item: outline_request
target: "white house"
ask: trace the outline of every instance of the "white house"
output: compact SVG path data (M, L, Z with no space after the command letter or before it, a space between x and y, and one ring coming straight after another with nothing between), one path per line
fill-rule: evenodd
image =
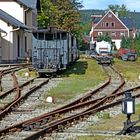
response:
M91 32L90 31L91 40L90 45L91 43L91 48L94 48L94 45L97 40L98 36L103 35L107 35L111 36L112 40L112 44L114 44L118 50L121 46L122 35L123 36L127 37L125 38L131 37L132 39L135 35L135 28L133 26L133 19L129 17L125 17L121 18L117 16L119 15L114 13L110 10L109 10L103 15L92 15L92 19L93 17Z
M5 29L6 35L2 35L4 34L2 32L1 39L1 62L14 62L18 60L20 58L24 58L25 56L25 46L26 46L24 41L25 33L25 32L29 30L28 26L25 25L21 22L8 14L0 9L0 25L2 29Z

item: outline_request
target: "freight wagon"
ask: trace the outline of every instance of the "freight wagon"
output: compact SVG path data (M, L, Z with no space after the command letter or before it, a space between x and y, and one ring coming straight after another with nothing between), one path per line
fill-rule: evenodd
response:
M41 75L52 73L54 73L60 70L65 69L66 69L68 65L77 60L79 57L78 45L76 37L70 33L67 32L59 29L50 27L50 29L47 29L37 30L33 32L33 41L32 62L33 66L38 72Z
M96 56L95 57L97 61L101 64L109 64L113 63L113 57L111 51L111 44L107 42L103 41L99 42L98 43L97 41L95 50L96 52Z

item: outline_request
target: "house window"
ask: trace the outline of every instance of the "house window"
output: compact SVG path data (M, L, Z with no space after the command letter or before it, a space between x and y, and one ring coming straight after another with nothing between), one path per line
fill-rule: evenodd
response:
M27 11L25 11L24 20L25 22L25 26L27 23Z
M20 57L20 36L18 34L17 39L17 56Z
M115 27L115 23L113 21L111 24L112 27Z
M112 32L111 36L112 34L112 37L114 37L116 36L116 32Z
M121 32L120 35L121 36L125 36L125 32Z
M25 52L27 52L27 37L25 37Z
M98 32L98 36L101 36L103 33L102 32Z
M109 27L109 23L107 21L106 23L106 27Z
M101 26L104 27L104 22L102 22Z

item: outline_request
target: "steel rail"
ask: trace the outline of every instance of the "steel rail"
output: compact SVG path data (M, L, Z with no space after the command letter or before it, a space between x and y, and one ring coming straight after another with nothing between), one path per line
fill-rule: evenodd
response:
M98 106L99 103L98 102L104 101L102 100L107 97L106 96L103 98L100 98L96 100L87 101L87 103L86 100L89 100L87 99L91 98L91 94L93 95L97 94L97 92L101 90L100 87L98 90L97 88L94 92L94 94L93 93L90 93L86 95L80 99L78 100L81 101L81 99L83 103L77 102L76 103L78 104L76 104L73 102L63 107L53 111L49 113L47 113L42 116L36 118L29 121L25 124L24 123L25 127L27 124L30 125L35 124L36 121L37 123L42 121L42 119L49 120L49 117L53 117L54 116L55 118L55 114L59 115L63 113L67 112L71 110L75 110L74 109L86 106L86 105L95 104L97 103ZM120 75L121 79L121 84L117 87L119 88L116 88L112 93L111 92L109 96L111 96L113 98L111 95L115 94L125 83L124 78L113 68L114 71Z
M20 102L24 100L31 94L40 88L44 85L48 83L50 79L48 79L42 82L42 83L37 86L36 86L31 89L29 89L31 90L26 93L25 94L25 95L21 97L21 96L18 95L19 93L18 91L17 97L18 96L10 105L1 112L0 113L0 121L4 116L5 118L5 115L12 111L12 109L13 111L15 107L20 104Z
M65 118L57 121L58 122L54 122L50 123L42 130L22 140L35 140L41 137L47 133L52 133L52 131L61 131L65 125L66 127L66 125L71 123L73 122L77 122L83 118L88 116L91 115L95 114L100 111L113 107L122 103L122 99L119 99L119 100L109 103L105 105L99 106L90 110L88 110L84 112L82 112L78 114L68 117ZM134 95L133 98L139 98L140 96L140 94L136 94L138 95ZM114 96L116 95L111 95Z
M13 128L18 129L22 128L24 125L24 127L29 124L31 123L35 123L35 121L42 121L41 119L45 118L45 120L48 116L52 116L54 114L58 114L62 112L66 112L66 110L69 111L67 110L73 109L80 106L83 106L85 102L81 103L81 99L85 99L83 101L87 101L85 100L87 98L88 100L90 95L91 97L92 93L91 92L89 93L83 97L78 100L76 100L76 102L69 103L71 104L69 106L69 104L64 107L61 108L56 110L49 113L44 114L38 117L28 120L13 126L14 127L10 127L0 131L1 133L5 133L10 131L12 130L13 132ZM104 87L110 83L110 78L112 77L109 77L109 80L98 89L97 89L93 91L91 91L95 94L96 92L101 90L102 88L103 87ZM91 103L93 101L89 101L85 104ZM100 99L97 100L99 101L103 99L104 98L100 98ZM119 90L115 90L112 94L116 92L117 91ZM121 85L123 86L124 82L123 84L123 81ZM72 103L74 103L73 106L72 108ZM75 105L78 103L80 105ZM94 100L94 104L96 103Z

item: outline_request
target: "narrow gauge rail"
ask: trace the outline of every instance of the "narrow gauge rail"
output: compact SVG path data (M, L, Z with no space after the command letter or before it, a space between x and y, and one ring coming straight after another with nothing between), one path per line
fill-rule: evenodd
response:
M110 83L111 79L110 75L109 78L109 79L104 85L97 89L91 92L90 92L85 96L67 105L52 112L48 113L45 114L33 119L29 120L26 121L10 127L2 130L1 129L0 133L6 133L12 131L16 131L17 129L20 130L18 129L23 129L28 127L29 129L29 127L34 128L40 124L42 125L42 123L44 124L45 122L45 125L48 121L52 120L53 116L55 118L59 116L61 113L65 113L72 110L76 109L80 107L82 107L86 105L92 104L93 106L93 103L96 107L96 103L98 106L98 102L102 101L105 98L103 97L96 99L98 100L86 101L90 99L92 95L97 94L101 89L102 91L102 88L106 86ZM113 94L118 91L121 87L122 86L124 85L124 80L122 80L122 76L119 74L121 81L121 83L118 88L114 90L110 93Z
M17 105L19 105L24 100L31 94L35 91L40 88L45 84L48 83L48 82L50 78L49 77L46 81L46 79L42 80L38 85L38 81L37 80L37 84L36 84L32 87L30 87L30 89L26 89L29 87L25 87L28 85L32 82L32 85L36 80L37 78L38 80L38 77L28 81L20 86L19 86L15 75L13 75L15 84L15 87L2 95L1 94L1 98L3 98L9 94L9 93L14 91L16 88L17 93L16 94L15 99L5 106L3 110L1 110L0 115L0 121L4 116L5 118L5 115L9 113L17 107ZM20 88L22 88L22 92L21 93ZM24 86L25 88L23 91Z
M0 74L5 75L10 73L14 71L17 71L23 68L29 68L27 67L31 66L31 64L23 63L19 64L1 64L0 67ZM8 68L7 69L7 67L8 67Z
M111 95L106 97L98 103L89 109L85 111L75 115L68 117L65 118L48 124L43 127L45 128L36 133L22 140L35 140L41 138L45 135L53 132L57 132L61 131L62 133L62 130L66 127L72 126L71 125L71 123L74 122L75 124L79 122L77 121L81 121L85 118L89 117L89 115L93 115L100 111L113 107L122 103L122 99L119 99L115 101L116 97L121 96L125 93L124 92L120 93L119 93L115 95ZM136 94L138 95L134 95L133 98L139 98L140 96L140 94ZM135 90L135 88L134 88L130 90ZM98 106L96 105L99 104Z
M0 74L5 75L10 73L14 71L17 71L23 68L24 67L14 66L16 67L11 67L7 69L2 70L1 69Z
M7 70L7 67L26 67L31 65L32 64L28 62L27 64L27 60L25 63L16 63L10 64L12 63L8 64L0 64L0 68L6 68Z
M13 103L19 98L20 98L20 94L18 90L17 91L17 87L15 87L11 89L6 92L4 92L4 93L0 95L0 99L5 99L8 95L8 98L10 98L10 102L5 105L2 107L0 107L0 121L8 112L9 114L10 110L8 111L7 109L7 113L3 110L5 110ZM37 78L34 78L30 80L29 80L18 87L19 88L21 89L22 88L29 85L31 83L36 79L39 77L35 77ZM12 96L9 97L10 94ZM16 94L15 92L16 89ZM15 78L14 80L16 80ZM12 99L13 97L13 101Z

